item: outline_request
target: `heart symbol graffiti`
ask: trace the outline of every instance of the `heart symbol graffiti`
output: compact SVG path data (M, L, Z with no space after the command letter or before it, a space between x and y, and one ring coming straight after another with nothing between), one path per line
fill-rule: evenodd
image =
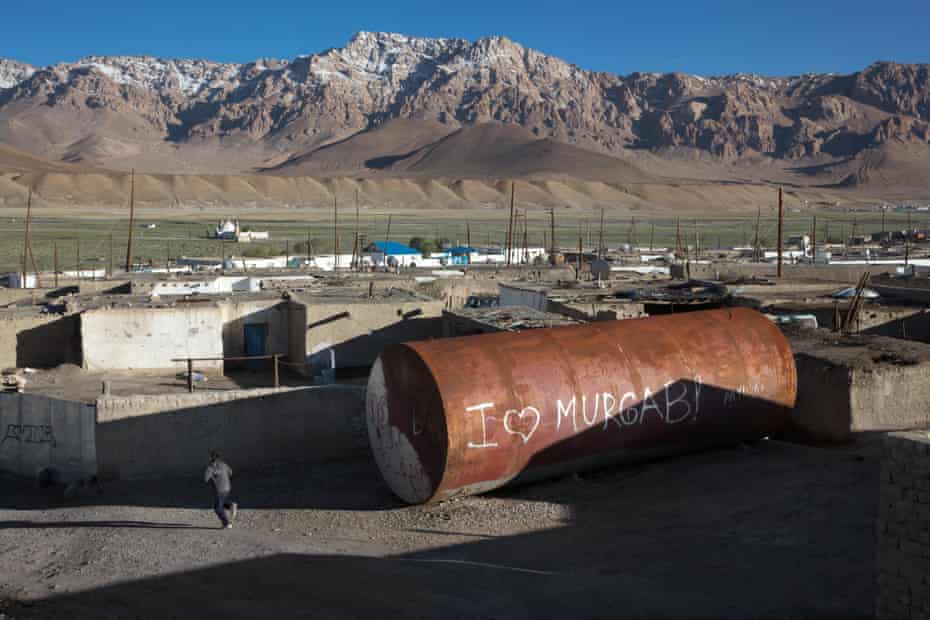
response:
M540 424L541 418L540 412L534 407L528 406L519 411L515 410L508 410L503 419L503 426L506 432L520 436L524 444L528 442L535 432ZM526 431L511 426L511 417L516 417L519 421L519 427L525 427L524 419L528 417L532 419L532 424L528 431Z

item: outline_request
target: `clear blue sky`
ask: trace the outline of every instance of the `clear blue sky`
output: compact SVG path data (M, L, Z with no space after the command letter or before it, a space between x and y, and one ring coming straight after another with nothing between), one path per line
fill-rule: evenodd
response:
M878 59L930 63L930 0L868 2L860 0L781 0L625 2L618 0L601 2L485 0L375 1L305 0L301 1L125 0L8 0L0 13L0 56L40 65L73 60L86 55L146 54L170 57L196 57L239 62L263 57L288 58L343 45L356 30L382 30L424 36L475 38L498 34L589 69L625 74L635 71L680 71L705 75L740 72L786 75L804 72L853 72Z

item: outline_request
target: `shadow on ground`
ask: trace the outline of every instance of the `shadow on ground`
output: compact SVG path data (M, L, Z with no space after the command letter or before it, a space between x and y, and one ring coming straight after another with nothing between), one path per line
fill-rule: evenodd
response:
M632 467L612 467L584 475L492 493L491 499L518 507L537 501L570 508L562 525L525 534L490 536L425 551L383 557L277 554L48 598L10 612L17 619L57 617L80 618L171 617L232 618L285 617L359 618L419 617L574 618L871 618L876 589L875 552L879 460L874 444L827 449L767 441ZM283 504L353 506L362 510L393 506L386 489L371 492L370 480L351 477L368 465L355 465L359 469L319 470ZM454 533L460 515L482 507L480 497L435 507L449 515L448 533ZM247 492L272 498L284 488L271 478ZM293 482L302 473L283 472L284 479ZM130 490L130 497L142 497L148 490Z

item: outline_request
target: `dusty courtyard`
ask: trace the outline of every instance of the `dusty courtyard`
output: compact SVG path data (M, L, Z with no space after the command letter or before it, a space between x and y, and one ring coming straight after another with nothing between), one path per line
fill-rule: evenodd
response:
M295 467L238 475L233 482L243 510L233 530L218 530L207 488L194 476L185 479L121 483L65 500L60 489L42 491L21 480L0 478L0 610L7 618L256 617L384 618L391 617L804 617L871 618L876 594L875 559L880 442L866 436L853 446L825 448L768 441L631 467L621 467L432 506L404 507L390 495L370 461L356 461L309 468Z

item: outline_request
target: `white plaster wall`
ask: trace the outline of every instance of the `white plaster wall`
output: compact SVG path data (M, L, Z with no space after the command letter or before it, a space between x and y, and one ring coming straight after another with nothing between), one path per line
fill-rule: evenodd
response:
M221 310L215 305L191 304L168 308L139 307L90 310L81 314L81 331L85 368L95 371L116 370L173 370L179 372L185 370L184 364L170 361L175 358L200 357L217 357L223 355L223 318ZM222 361L195 363L195 369L203 371L222 371Z

